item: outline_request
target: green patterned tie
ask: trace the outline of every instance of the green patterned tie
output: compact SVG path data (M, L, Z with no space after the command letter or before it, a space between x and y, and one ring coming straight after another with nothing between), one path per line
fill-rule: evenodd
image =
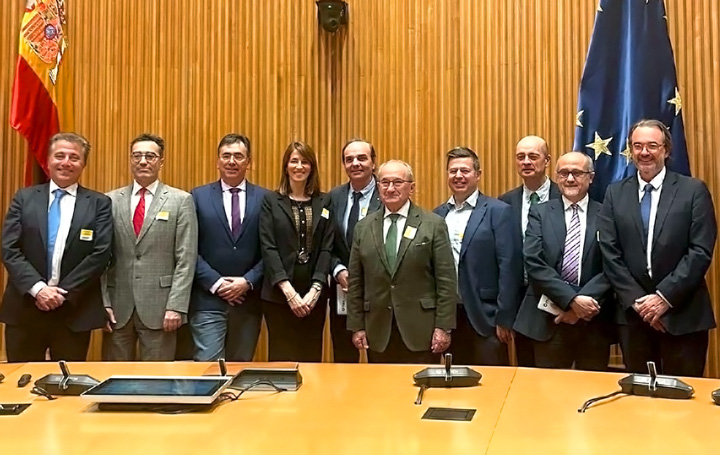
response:
M530 205L535 205L539 203L540 202L540 198L538 193L536 192L532 192L529 197L530 201Z
M387 260L391 270L394 271L396 263L397 255L397 220L400 215L398 214L390 214L389 217L391 221L391 224L388 230L385 240L385 249Z

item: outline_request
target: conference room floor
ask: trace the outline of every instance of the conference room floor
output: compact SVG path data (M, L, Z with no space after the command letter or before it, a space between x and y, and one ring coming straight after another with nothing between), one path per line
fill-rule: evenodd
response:
M300 364L303 384L298 392L247 392L237 401L220 405L210 413L170 414L99 412L94 404L76 397L61 397L51 402L30 393L31 386L20 389L15 384L22 373L31 373L33 380L58 369L51 362L20 365L0 364L0 370L8 377L0 386L0 403L33 402L32 406L19 416L0 416L0 454L111 454L115 453L190 454L199 452L217 454L368 454L479 454L512 454L535 453L570 454L633 454L638 452L658 454L718 453L716 433L720 427L720 408L711 401L710 392L720 386L720 379L686 378L696 391L692 400L668 400L623 396L595 405L582 415L576 411L586 399L616 390L622 374L498 367L477 367L483 375L480 387L426 390L422 405L413 405L418 389L413 386L412 375L423 367L402 365L334 364ZM103 379L113 374L180 375L215 374L218 366L207 363L178 362L174 363L71 363L70 371ZM420 420L427 407L473 408L477 410L471 422ZM232 373L249 364L229 364Z

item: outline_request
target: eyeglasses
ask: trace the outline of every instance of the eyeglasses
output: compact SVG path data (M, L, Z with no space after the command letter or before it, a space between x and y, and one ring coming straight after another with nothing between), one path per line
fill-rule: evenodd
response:
M409 180L395 179L397 180L383 180L379 181L379 185L384 189L388 189L391 185L396 188L400 187L406 183L410 183L413 181Z
M642 152L645 147L650 152L655 152L665 145L664 143L662 144L652 142L644 144L639 142L634 142L636 143L632 143L632 147L633 151L638 153Z
M159 159L161 156L153 152L144 152L146 153L139 152L135 152L131 154L131 158L132 162L137 163L141 162L144 157L147 163L153 163Z
M571 174L575 180L579 179L585 175L590 174L592 173L590 171L574 170L570 171L566 170L561 170L556 172L556 175L560 178L564 180L568 178Z
M232 158L235 162L240 163L244 162L247 158L248 157L240 153L224 153L220 155L220 159L225 162L229 162Z

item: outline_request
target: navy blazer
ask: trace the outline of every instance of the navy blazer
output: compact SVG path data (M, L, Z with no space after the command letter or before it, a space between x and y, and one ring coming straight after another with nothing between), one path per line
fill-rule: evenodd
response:
M460 296L471 324L480 335L487 337L495 334L496 325L511 329L517 313L519 300L518 293L522 283L522 270L521 241L513 233L513 217L511 207L505 203L480 193L465 230L462 243L458 268L458 284ZM451 208L447 203L436 208L433 212L445 218Z
M515 235L519 237L521 242L523 238L522 227L522 211L523 185L521 185L501 195L498 199L510 205L512 209L514 224L513 228ZM561 194L558 185L554 182L550 181L549 197L548 200L561 199Z
M223 276L241 276L251 283L254 289L248 297L258 296L263 276L263 265L260 247L259 232L259 218L263 198L270 191L246 182L246 200L245 213L238 238L233 238L223 204L221 181L217 181L206 185L195 188L191 192L196 208L198 223L198 255L190 307L191 312L207 310L224 310L228 303L218 296L210 293L209 289Z

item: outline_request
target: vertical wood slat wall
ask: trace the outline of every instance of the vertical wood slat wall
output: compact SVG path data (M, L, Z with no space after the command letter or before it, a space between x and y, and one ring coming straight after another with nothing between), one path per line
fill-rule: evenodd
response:
M277 184L282 151L291 139L307 140L318 152L324 190L344 180L338 150L347 138L361 136L375 143L380 159L401 158L413 164L419 186L414 200L430 209L447 198L442 154L454 145L468 145L480 154L483 167L482 190L493 197L520 183L513 169L513 144L526 133L545 136L555 157L572 146L578 87L598 0L513 1L475 0L350 0L350 26L332 36L317 26L315 0L213 1L180 0L116 1L69 0L70 63L75 67L75 129L86 136L95 147L81 183L104 192L129 182L127 155L130 138L145 130L162 134L168 143L168 158L161 178L167 183L187 190L216 178L214 160L216 144L225 132L247 133L253 143L252 181L271 188ZM720 142L720 7L716 0L666 0L670 35L676 55L693 174L706 181L720 206L720 163L714 150ZM12 195L22 184L25 143L9 126L8 118L19 27L25 0L0 1L0 136L0 212L5 213ZM708 375L720 377L719 336L711 332ZM717 314L720 297L720 267L716 258L708 276Z

